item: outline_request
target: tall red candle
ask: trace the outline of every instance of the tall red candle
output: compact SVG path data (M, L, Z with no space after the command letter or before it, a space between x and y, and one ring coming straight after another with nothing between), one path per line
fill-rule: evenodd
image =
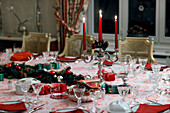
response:
M119 48L118 47L118 40L117 27L117 16L115 16L115 49Z
M83 50L86 50L86 32L85 21L85 17L83 17Z
M102 11L100 10L99 10L99 22L98 31L98 35L99 41L102 41L102 13L101 15Z

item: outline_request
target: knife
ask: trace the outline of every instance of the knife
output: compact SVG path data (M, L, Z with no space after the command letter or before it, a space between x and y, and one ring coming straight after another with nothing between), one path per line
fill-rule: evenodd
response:
M162 105L163 104L150 100L146 100L153 103L154 104Z
M36 111L43 107L45 104L43 104L35 108L28 112L29 113L35 112Z

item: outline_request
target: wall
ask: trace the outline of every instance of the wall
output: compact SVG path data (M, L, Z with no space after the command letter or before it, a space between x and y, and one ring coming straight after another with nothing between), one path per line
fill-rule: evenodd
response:
M37 31L36 26L36 0L1 0L1 10L2 16L1 14L2 20L2 29L3 35L8 36L6 35L18 36L21 34L17 32L17 27L19 22L12 12L13 11L9 11L9 9L11 5L13 6L16 13L20 18L22 22L23 21L26 19L30 19L26 24L25 22L25 26L27 27L28 32L35 32ZM51 33L53 37L56 37L56 30L57 32L56 25L56 18L54 14L54 10L55 11L52 7L54 4L55 6L55 0L39 0L39 4L41 13L41 20L42 28L42 32L46 32ZM31 19L29 18L33 18Z

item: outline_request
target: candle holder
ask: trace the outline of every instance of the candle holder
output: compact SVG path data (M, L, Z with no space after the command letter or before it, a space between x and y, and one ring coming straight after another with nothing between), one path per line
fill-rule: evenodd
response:
M82 55L81 56L84 62L86 63L90 63L93 59L93 53L92 55L88 55L87 52L87 50L84 50Z
M114 48L115 52L115 57L116 57L114 61L112 62L117 62L119 58L118 57L118 48Z

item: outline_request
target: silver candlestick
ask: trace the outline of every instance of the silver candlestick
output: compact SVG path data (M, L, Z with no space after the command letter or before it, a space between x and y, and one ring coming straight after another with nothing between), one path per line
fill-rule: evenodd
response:
M84 62L86 63L90 63L93 59L93 53L92 55L88 55L87 50L84 50L82 55L81 56Z

